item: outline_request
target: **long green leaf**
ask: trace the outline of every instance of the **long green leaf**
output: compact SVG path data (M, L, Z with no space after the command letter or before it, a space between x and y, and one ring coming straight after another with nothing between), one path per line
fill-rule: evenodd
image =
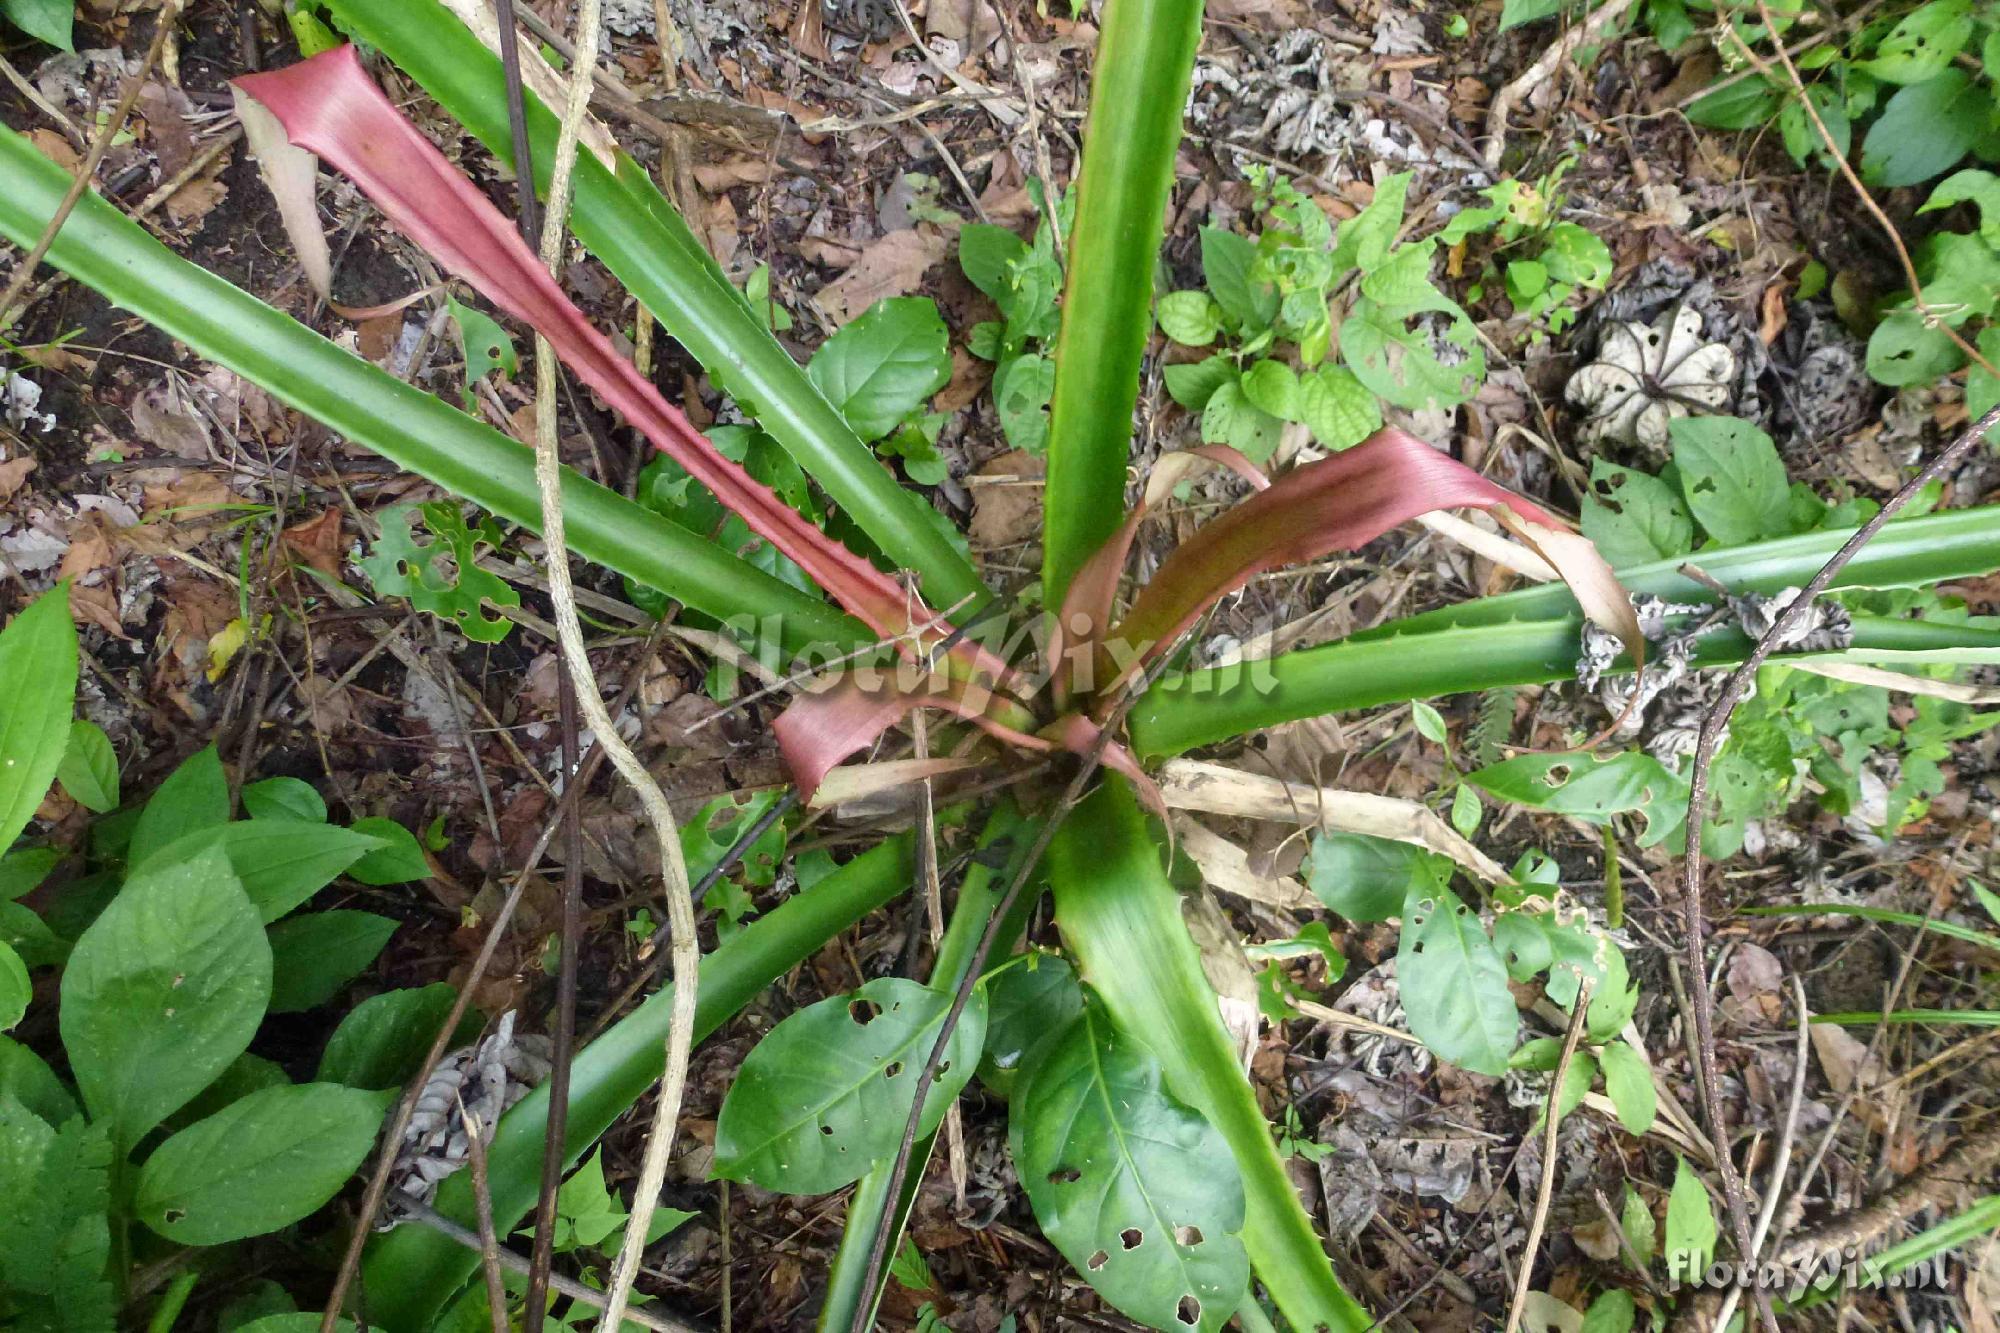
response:
M1070 579L1122 521L1124 484L1141 363L1150 330L1153 282L1202 15L1201 0L1109 0L1104 9L1076 197L1051 412L1044 546L1044 606L1059 607Z
M1541 683L1573 677L1580 619L1568 589L1552 583L1406 617L1326 645L1282 655L1267 662L1168 675L1139 700L1128 720L1136 751L1145 758L1166 756L1272 725L1336 711L1510 685ZM1905 587L1982 574L2000 566L2000 506L1988 506L1891 523L1843 570L1836 587ZM1807 582L1850 534L1833 530L1703 553L1702 569L1733 588L1770 594ZM1855 646L1847 656L1864 660L1993 660L2000 636L1983 630L1863 617L1856 617ZM1713 594L1681 573L1681 558L1622 568L1617 575L1629 590L1685 601L1711 600ZM1740 633L1716 633L1703 638L1697 660L1706 666L1740 663L1750 644Z
M1255 1271L1294 1328L1359 1333L1373 1324L1366 1312L1342 1289L1273 1143L1272 1135L1220 1020L1216 997L1201 971L1198 953L1181 918L1178 896L1164 873L1157 845L1125 779L1113 776L1072 812L1052 842L1049 861L1058 925L1084 980L1096 990L1123 1031L1145 1043L1162 1063L1172 1094L1201 1112L1221 1132L1235 1154L1246 1192L1247 1214L1242 1236Z
M980 835L979 848L987 853L1014 843L1004 871L999 873L983 860L974 860L962 882L951 919L940 942L930 984L942 993L954 993L970 965L977 941L1000 900L1003 882L1010 878L1026 852L1025 820L1010 801L997 808ZM842 1333L852 1328L875 1238L883 1223L892 1163L879 1162L856 1184L847 1202L847 1220L827 1279L826 1294L815 1326L826 1333ZM915 1144L901 1193L889 1218L891 1233L884 1252L893 1255L929 1162L936 1138L933 1134ZM1004 929L995 950L1004 954L1020 931Z
M176 256L96 194L86 194L50 249L49 260L119 305L354 441L521 526L539 528L539 511L530 451L440 400L393 378L222 279ZM718 546L573 473L565 473L563 496L573 550L718 618L772 618L788 649L815 643L860 645L873 638L864 627L812 596L754 569ZM0 233L24 247L39 238L70 180L67 173L10 130L0 131L0 171L8 185L0 194Z
M991 597L966 558L955 550L921 498L899 486L754 313L637 164L621 156L616 174L587 152L578 160L571 226L577 236L705 368L713 380L751 414L898 566L918 572L932 606L983 605ZM331 7L343 27L386 54L499 158L511 165L511 138L500 61L436 0L332 0ZM557 135L556 118L530 92L527 119L537 178L545 189Z
M702 959L695 1031L697 1041L716 1030L775 979L908 886L913 868L912 843L904 836L868 852L744 928ZM673 991L667 986L579 1053L572 1072L566 1148L569 1161L579 1158L612 1122L651 1089L661 1072ZM406 1225L374 1239L364 1267L369 1321L393 1333L425 1333L434 1317L477 1267L478 1255L427 1229ZM548 1106L545 1086L532 1092L502 1118L488 1151L493 1218L504 1235L535 1205ZM470 1226L474 1218L468 1177L460 1173L441 1186L436 1208Z
M1834 589L1916 587L1952 579L1976 576L2000 568L2000 506L1980 506L1888 523L1836 577ZM1700 552L1699 568L1737 593L1754 592L1768 595L1805 584L1853 533L1851 529L1836 529ZM1577 615L1574 600L1563 586L1551 583L1446 607L1361 632L1356 639L1384 638L1415 631ZM1618 580L1632 593L1651 593L1673 601L1713 601L1714 593L1680 572L1689 559L1677 557L1617 569Z
M0 631L0 679L10 682L0 700L0 854L5 852L32 818L54 780L68 745L78 669L77 638L69 607L69 588L66 580L31 603Z
M1273 725L1334 712L1512 685L1545 683L1574 678L1580 623L1579 619L1481 620L1465 626L1443 627L1426 615L1427 629L1392 635L1360 635L1260 662L1167 676L1137 702L1128 719L1135 752L1146 759L1167 756ZM2000 662L2000 632L1972 627L1856 615L1852 647L1842 652L1782 655L1772 660L1858 661L1891 664ZM1718 631L1702 638L1694 661L1701 666L1722 666L1740 663L1753 645L1738 631Z
M1738 908L1746 915L1773 916L1842 916L1880 923L1901 925L2000 952L2000 935L1976 930L1950 922L1929 919L1914 913L1856 905L1830 904L1794 904L1778 906Z
M1879 1011L1858 1011L1831 1013L1816 1016L1814 1021L1849 1026L1872 1026L1878 1024L1959 1025L1983 1027L2000 1026L2000 1010L1953 1010L1921 1008L1891 1011L1885 1014Z

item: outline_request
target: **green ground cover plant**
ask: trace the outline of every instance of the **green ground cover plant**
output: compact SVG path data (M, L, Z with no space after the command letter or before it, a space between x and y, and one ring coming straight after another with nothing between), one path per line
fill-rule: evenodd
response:
M348 46L242 86L488 303L536 330L661 450L630 499L571 474L562 483L573 551L620 573L640 607L674 604L787 663L869 651L888 683L851 671L788 710L777 730L802 795L919 706L947 712L952 737L1104 772L1072 801L1056 786L944 817L980 843L927 979L881 978L796 1012L762 1038L733 1083L716 1129L717 1175L795 1194L855 1187L820 1326L865 1327L945 1109L975 1076L1008 1099L1009 1148L1045 1235L1112 1307L1155 1329L1211 1329L1268 1305L1294 1327L1362 1330L1373 1320L1338 1279L1226 1031L1180 910L1174 849L1152 814L1147 762L1297 717L1572 677L1586 620L1618 635L1634 668L1644 649L1625 589L1713 605L1719 594L1680 569L1689 553L1732 594L1801 585L1866 514L1793 487L1747 423L1709 416L1677 422L1672 476L1600 472L1583 534L1383 421L1382 407L1453 407L1478 390L1486 355L1465 310L1438 284L1439 249L1492 228L1495 268L1519 312L1556 330L1577 295L1606 281L1603 250L1501 186L1455 233L1401 242L1407 178L1388 177L1366 210L1337 226L1279 176L1257 178L1258 232L1202 231L1203 287L1154 297L1162 227L1201 13L1183 0L1110 0L1103 17L1090 122L1076 185L1032 239L966 227L959 262L1002 317L976 334L1008 441L1049 459L1043 570L1033 607L1005 606L912 483L936 476L939 425L926 403L949 376L947 329L927 300L878 303L797 364L772 336L775 306L731 283L632 161L580 164L575 233L707 371L749 422L697 434L562 296L502 217L381 96ZM78 929L48 922L52 953L0 953L0 1018L21 1019L35 968L60 968L61 1033L79 1092L31 1068L38 1108L0 1096L26 1170L82 1180L85 1270L114 1303L132 1223L197 1247L292 1224L341 1187L441 1011L425 992L376 997L345 1019L313 1084L229 1082L264 1013L323 1003L373 958L368 913L290 915L336 875L413 877L423 852L374 824L334 827L293 788L244 789L237 821L219 760L203 751L128 813L101 745L60 690L1 706L0 844L16 839L53 782L102 815L83 874L101 877L102 911ZM56 239L50 260L187 344L458 497L390 514L365 566L376 588L480 636L506 633L506 595L470 571L540 516L524 450L165 250L103 200L88 198ZM1453 887L1451 866L1405 843L1323 836L1313 847L1313 891L1349 921L1399 921L1403 1000L1412 1031L1441 1058L1482 1073L1553 1070L1546 1044L1520 1046L1508 984L1539 980L1585 1038L1547 1113L1558 1118L1600 1080L1628 1131L1654 1116L1639 1053L1622 1038L1636 997L1616 944L1559 901L1547 858L1524 857L1504 882ZM1261 675L1189 665L1184 639L1210 606L1261 573L1360 545L1420 513L1484 508L1545 557L1566 581L1429 612L1275 659ZM1845 573L1854 642L1824 657L1923 665L1992 659L2000 637L1917 588L2000 566L1990 509L1899 521ZM760 916L718 884L708 902L728 926L701 968L696 1034L711 1033L785 970L909 886L916 852L905 836L840 865L799 862L800 893ZM1125 505L1139 372L1156 327L1181 347L1222 349L1168 368L1167 387L1257 495L1199 529L1117 613L1127 555L1151 500ZM1800 758L1838 803L1860 754L1895 741L1910 779L1894 818L1919 813L1940 746L1986 718L1934 708L1892 738L1859 698L1773 674L1811 729L1748 712L1737 749L1755 770L1713 823L1726 831L1789 798ZM1658 759L1625 753L1505 759L1464 773L1450 804L1463 832L1478 828L1482 794L1601 822L1637 813L1647 844L1673 838L1685 814L1685 777ZM395 64L503 159L512 152L501 69L475 38L430 0L328 0L327 20ZM401 1227L369 1246L369 1318L397 1331L480 1314L474 1256L439 1234ZM657 994L578 1058L563 1147L573 1163L658 1077L669 996ZM493 1217L511 1231L534 1201L547 1091L509 1111L489 1149ZM68 178L11 130L0 134L0 232L27 244L47 225ZM57 601L17 617L0 652L74 672L74 631ZM682 834L690 868L717 863L761 809L705 809ZM1301 424L1331 456L1264 478L1284 424ZM1033 898L1050 893L1063 951L1015 953ZM273 1144L220 1181L194 1170L223 1136ZM587 1183L562 1215L571 1240L621 1221ZM1059 621L1026 651L951 627L1020 629L1042 607ZM509 369L492 334L462 315L469 373ZM154 1069L167 1022L198 1033L201 1057ZM554 118L531 98L527 118L539 173L553 156ZM1702 643L1701 664L1741 661L1749 640L1725 631ZM782 826L754 848L746 876L771 875L785 854ZM1700 1249L1700 1220L1668 1210L1667 1250ZM93 1072L94 1043L115 1026L119 1076ZM467 1221L470 1188L453 1177L437 1208ZM279 949L316 961L274 985ZM896 1167L906 1121L915 1128L914 1175ZM284 1126L325 1122L308 1146L280 1140ZM162 996L199 976L200 1006ZM389 143L394 172L353 145Z

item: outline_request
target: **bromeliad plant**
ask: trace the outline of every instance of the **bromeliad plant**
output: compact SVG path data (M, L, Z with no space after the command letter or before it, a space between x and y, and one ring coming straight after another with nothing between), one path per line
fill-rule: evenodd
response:
M1007 750L1086 755L1116 770L1073 810L1003 808L990 819L928 986L890 977L795 1015L747 1060L718 1128L717 1169L778 1189L857 1188L822 1324L844 1328L873 1311L864 1265L899 1232L911 1191L891 1199L888 1167L918 1074L959 985L975 985L918 1125L927 1135L986 1056L1011 1080L1010 1125L1017 1164L1047 1234L1114 1306L1161 1329L1217 1328L1247 1302L1252 1274L1295 1328L1361 1329L1370 1320L1342 1288L1288 1178L1180 916L1161 834L1144 811L1146 761L1288 719L1436 693L1563 678L1574 671L1580 611L1642 653L1631 605L1598 552L1550 514L1393 429L1269 483L1234 450L1203 451L1263 489L1178 549L1119 616L1120 575L1147 506L1121 513L1133 413L1153 314L1152 279L1201 11L1186 0L1114 0L1106 8L1085 154L1077 184L1050 404L1043 605L1058 609L1038 667L965 628L1009 623L965 557L876 458L843 402L861 365L807 377L630 160L584 157L573 220L577 234L820 489L866 556L842 544L694 430L566 300L499 212L388 104L347 47L239 84L291 141L347 173L391 220L494 305L544 333L573 370L812 586L772 576L694 533L575 475L563 482L573 549L724 624L748 622L786 654L877 649L866 665L791 706L777 731L803 793L917 707L944 709ZM301 410L512 522L534 527L539 515L526 451L167 252L101 201L88 197L54 243L51 260ZM1480 506L1541 553L1568 583L1434 612L1270 663L1268 672L1174 670L1179 644L1208 607L1265 571L1359 545L1421 512ZM868 853L732 935L703 963L696 1032L710 1033L773 977L909 882L908 840ZM476 39L429 0L330 0L335 22L395 62L499 155L511 143L500 69ZM1363 383L1431 373L1423 316L1441 314L1425 247L1392 248L1389 237L1357 249L1369 332L1345 349ZM573 1161L657 1073L667 1003L659 996L582 1054L574 1077L567 1148ZM373 1245L367 1279L370 1317L393 1329L424 1329L470 1274L475 1259L430 1234L401 1228ZM1848 568L1848 586L1935 580L2000 566L2000 541L1988 516L1958 514L1899 524ZM1020 956L980 979L973 950L1036 820L1061 820L1043 867L1068 961ZM1769 592L1805 581L1842 535L1817 533L1703 554L1705 570L1731 588ZM532 1202L547 1102L538 1092L510 1112L489 1149L494 1219L509 1226ZM12 187L0 201L0 232L30 241L46 226L66 178L11 132L0 143ZM2000 635L1857 615L1854 654L1992 651ZM1471 908L1437 883L1406 913L1440 942L1481 928ZM1711 595L1667 561L1626 571L1626 584L1688 600ZM545 173L554 119L531 99L527 127ZM446 1182L439 1208L470 1217L464 1182ZM1704 661L1739 659L1747 644L1716 635ZM1563 963L1600 981L1611 965L1595 952ZM1481 1063L1503 1063L1511 1034L1494 1033ZM268 138L267 169L289 150ZM1020 909L996 937L1019 936Z

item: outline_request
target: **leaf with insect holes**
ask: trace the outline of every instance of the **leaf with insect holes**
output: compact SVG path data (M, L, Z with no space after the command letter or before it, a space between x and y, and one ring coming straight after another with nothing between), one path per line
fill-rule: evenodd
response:
M1299 383L1299 420L1306 425L1317 442L1328 449L1341 450L1357 444L1382 427L1382 420L1379 402L1346 367L1323 364L1312 372L1301 376Z
M1728 545L1744 544L1789 534L1790 490L1784 466L1770 437L1749 422L1731 417L1688 417L1675 420L1669 426L1675 464L1690 511L1708 535Z
M1223 382L1208 398L1202 412L1201 437L1205 443L1224 444L1236 449L1258 464L1272 457L1281 437L1284 421L1252 403L1240 382Z
M447 296L447 310L456 327L464 365L464 399L470 411L477 385L490 373L497 371L510 378L519 373L519 357L511 338L491 316Z
M1612 464L1600 457L1592 459L1590 481L1581 513L1581 530L1615 568L1685 555L1694 548L1693 520L1680 496L1667 483L1646 473Z
M1963 202L1974 202L1980 217L1980 237L1991 248L2000 249L2000 177L1989 171L1977 169L1964 169L1942 180L1931 192L1926 201L1917 211L1923 213L1947 208Z
M995 407L1004 433L1010 445L1031 453L1040 453L1047 445L1049 426L1048 404L1054 387L1055 362L1041 355L1032 353L1017 357L1001 366L995 375L994 386Z
M129 1152L146 1132L201 1091L246 1048L265 1011L271 988L271 955L258 914L220 850L211 848L134 872L119 893L78 940L62 978L59 1018L63 1044L92 1119L109 1124L120 1151Z
M1257 254L1256 246L1241 234L1206 225L1200 229L1199 238L1204 285L1226 317L1246 336L1266 330L1277 316L1281 301L1275 287L1254 277Z
M170 1137L148 1157L137 1178L131 1210L156 1233L183 1245L216 1245L274 1231L310 1215L335 1195L366 1157L381 1126L387 1096L329 1083L276 1086L248 1095Z
M905 978L880 978L851 993L826 999L786 1018L764 1036L746 1057L725 1099L716 1127L715 1172L721 1176L792 1194L822 1194L854 1182L895 1151L907 1119L919 1073L933 1046L953 998ZM987 997L983 987L975 989L949 1041L924 1107L919 1134L930 1134L976 1068L985 1037Z
M67 581L32 601L0 631L0 680L7 684L0 692L0 851L9 848L33 816L55 778L70 743L70 727L78 668L77 634L70 613Z
M1505 956L1510 979L1523 984L1538 975L1548 974L1547 992L1553 1003L1566 1008L1574 1001L1581 981L1588 980L1594 987L1604 978L1602 951L1610 948L1581 921L1562 922L1554 912L1515 911L1499 913L1493 930L1495 943Z
M1043 1232L1109 1305L1156 1329L1220 1329L1244 1299L1249 1275L1248 1256L1238 1235L1246 1217L1243 1185L1228 1144L1209 1122L1166 1092L1161 1066L1145 1046L1119 1032L1101 1008L1091 1003L1027 1068L1009 1104L1009 1142L1015 1166Z
M1992 103L1985 89L1963 70L1951 67L1920 83L1902 87L1890 99L1863 141L1860 168L1865 183L1878 188L1897 188L1919 184L1951 168L1986 135Z
M782 798L779 789L753 793L732 793L712 800L682 825L680 835L689 881L704 879L734 847ZM785 852L786 836L782 818L763 831L742 856L730 876L756 886L772 885Z
M1688 783L1651 756L1629 750L1604 760L1577 754L1527 754L1472 772L1466 780L1497 798L1604 825L1617 813L1638 812L1646 819L1647 827L1639 841L1642 846L1654 846L1676 832L1684 823Z
M1413 882L1406 894L1396 964L1399 993L1413 1034L1440 1059L1475 1072L1498 1076L1505 1071L1519 1024L1502 959L1475 912L1449 891Z
M1326 833L1313 836L1304 869L1310 889L1331 910L1353 922L1387 921L1400 913L1409 891L1415 886L1432 893L1441 891L1452 875L1452 865L1449 859L1409 843L1362 834Z
M404 596L416 610L427 612L456 626L471 641L489 643L502 641L512 628L512 621L489 613L485 606L518 607L519 595L511 585L477 564L480 544L492 545L487 523L475 530L466 524L455 501L393 506L378 514L382 534L368 555L357 562L371 581L378 597ZM412 516L417 514L438 540L423 543L414 538ZM437 559L449 555L452 573L436 566Z
M1915 309L1901 309L1890 312L1871 332L1866 353L1866 371L1876 382L1893 387L1927 383L1954 371L1966 359L1946 328L1932 325Z
M882 438L919 409L950 380L949 335L934 303L924 297L890 297L880 301L836 331L813 355L806 374L866 443Z
M1670 1277L1686 1281L1706 1270L1714 1255L1718 1234L1718 1227L1709 1196L1696 1173L1685 1160L1677 1155L1675 1175L1666 1212L1663 1254Z
M1854 62L1853 67L1887 83L1906 85L1923 83L1947 69L1972 36L1975 28L1972 0L1931 0L1905 15L1877 45L1872 59Z
M1213 343L1221 328L1222 309L1205 291L1185 290L1163 294L1158 303L1157 318L1160 329L1173 342L1190 347L1204 347Z
M1656 1116L1657 1100L1650 1069L1641 1055L1621 1039L1606 1045L1598 1052L1607 1094L1623 1127L1633 1135L1642 1135L1650 1129Z
M72 722L68 745L55 774L64 791L80 805L95 813L108 813L119 805L119 775L116 754L109 739L100 727L84 718Z

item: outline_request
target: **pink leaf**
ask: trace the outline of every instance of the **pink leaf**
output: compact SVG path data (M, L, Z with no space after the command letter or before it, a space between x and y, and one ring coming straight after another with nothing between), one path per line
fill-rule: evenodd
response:
M1249 481L1260 492L1272 483L1245 455L1227 445L1209 445L1163 454L1154 464L1141 499L1115 533L1084 564L1073 577L1051 634L1045 658L1059 698L1067 698L1074 682L1077 692L1087 692L1095 651L1108 628L1118 586L1133 540L1150 509L1168 496L1181 481L1205 464L1225 467ZM1070 673L1063 670L1064 658L1080 650L1082 658Z
M865 673L848 673L824 689L799 696L773 723L773 732L802 799L810 803L828 771L871 744L918 707L935 708L974 722L997 738L1026 750L1048 751L1053 743L1008 727L984 715L989 702L980 687L936 673L916 688Z
M352 179L392 223L447 268L509 314L541 332L570 367L620 413L845 607L881 635L897 635L924 618L913 594L830 538L712 446L571 304L512 225L486 197L395 109L361 67L353 48L345 45L279 71L242 77L234 85L276 115L293 144L317 154ZM960 655L998 678L1005 666L985 651L966 646Z
M1432 510L1463 507L1485 508L1531 545L1564 578L1589 618L1619 636L1637 663L1643 660L1644 644L1628 596L1594 546L1533 503L1493 483L1424 442L1400 430L1387 427L1355 447L1297 469L1198 532L1169 555L1113 635L1134 665L1162 652L1213 603L1269 570L1319 559L1332 552L1355 549L1396 526ZM1138 668L1130 663L1121 669L1120 680Z

